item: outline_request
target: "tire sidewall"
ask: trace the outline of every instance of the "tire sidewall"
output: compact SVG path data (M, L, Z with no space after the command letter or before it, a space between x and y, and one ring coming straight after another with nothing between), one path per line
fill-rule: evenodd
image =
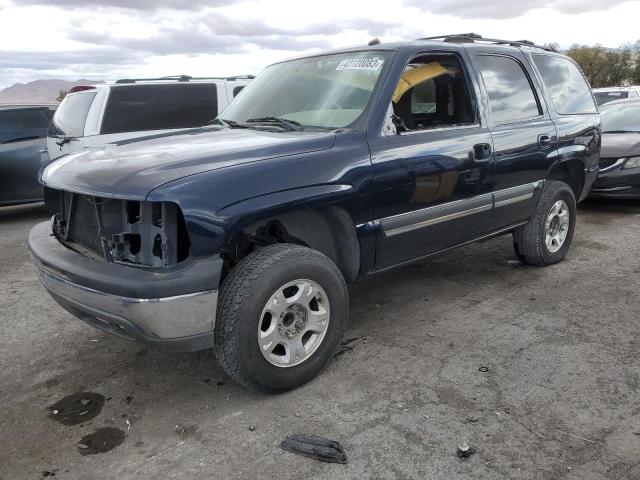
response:
M545 206L540 219L538 233L538 239L542 256L546 264L552 264L561 261L566 255L571 245L576 223L576 205L574 196L568 186L560 189L550 197ZM557 252L551 252L548 248L545 241L546 235L545 229L547 218L553 205L559 200L563 200L567 204L569 211L569 230L562 246Z
M253 301L245 302L239 313L237 345L237 354L245 374L264 391L278 392L288 390L304 383L315 377L337 350L348 318L348 296L345 284L337 267L333 269L316 258L299 256L298 258L291 258L280 268L268 269L262 276L255 286L256 290L251 297ZM278 367L268 362L260 351L257 335L263 309L275 291L290 281L298 279L307 279L316 282L325 290L330 306L330 317L327 330L321 343L310 357L301 363L291 367Z

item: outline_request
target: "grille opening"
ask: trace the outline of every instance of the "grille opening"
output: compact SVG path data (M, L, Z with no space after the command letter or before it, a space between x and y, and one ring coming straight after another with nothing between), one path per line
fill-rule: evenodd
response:
M176 215L178 215L177 222L177 261L179 262L185 260L189 256L190 248L190 240L187 232L186 225L182 212L179 208Z
M605 169L613 165L619 159L615 158L610 158L606 159L600 159L599 166L600 169Z
M125 207L127 218L128 224L132 224L136 223L140 221L140 202L126 201L125 203Z
M125 242L128 245L129 251L131 254L135 255L139 253L141 248L141 238L139 234L128 234L124 236Z
M152 251L152 254L161 259L163 258L162 245L162 238L159 233L155 235Z

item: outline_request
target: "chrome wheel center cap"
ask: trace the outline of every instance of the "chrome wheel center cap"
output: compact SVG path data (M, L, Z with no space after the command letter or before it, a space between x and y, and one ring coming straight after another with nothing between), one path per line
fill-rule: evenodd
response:
M305 307L299 304L292 304L286 308L284 312L282 312L278 326L280 333L288 338L293 338L299 335L304 329L307 324L307 311Z

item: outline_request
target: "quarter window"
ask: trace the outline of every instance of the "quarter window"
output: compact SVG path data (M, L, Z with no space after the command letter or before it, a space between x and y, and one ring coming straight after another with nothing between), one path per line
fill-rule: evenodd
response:
M185 84L176 84L134 85L112 87L104 116L101 130L102 134L200 127L205 125L216 117L218 108L216 84Z
M583 76L574 63L563 57L548 55L533 55L533 60L541 75L556 110L559 114L569 114L596 113L596 108L589 87Z
M76 93L68 95L62 102L54 115L49 132L50 135L55 136L82 137L84 133L85 122L92 103L96 95L95 91Z
M480 70L488 93L490 107L495 123L499 124L510 123L536 117L542 114L530 82L522 66L514 59L504 56L483 55L479 57Z

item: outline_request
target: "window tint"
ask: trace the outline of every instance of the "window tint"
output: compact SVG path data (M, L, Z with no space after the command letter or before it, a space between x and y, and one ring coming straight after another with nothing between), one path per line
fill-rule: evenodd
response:
M490 106L494 120L498 124L512 122L535 117L541 114L536 98L529 81L521 65L510 57L484 55L479 57L479 63L483 79L488 93Z
M205 125L217 116L217 92L215 84L182 84L131 85L115 87L111 90L102 125L101 133L106 134L139 131L183 128L200 127Z
M594 92L595 97L597 105L602 105L614 101L628 98L629 93L620 91L601 91L599 92Z
M244 86L237 86L233 88L233 97L237 96L244 88Z
M533 55L533 60L539 71L546 86L556 111L561 114L595 113L596 109L592 97L590 89L583 76L574 63L567 59L562 57L547 55Z
M67 95L55 112L48 135L57 136L80 137L84 135L84 126L91 105L96 94L95 90Z
M474 122L469 94L460 62L453 55L430 55L414 59L405 69L400 79L392 98L393 113L395 117L396 130L402 131L426 129L450 125L470 124Z
M0 110L0 143L32 139L45 137L50 119L49 108L25 108L27 109Z

